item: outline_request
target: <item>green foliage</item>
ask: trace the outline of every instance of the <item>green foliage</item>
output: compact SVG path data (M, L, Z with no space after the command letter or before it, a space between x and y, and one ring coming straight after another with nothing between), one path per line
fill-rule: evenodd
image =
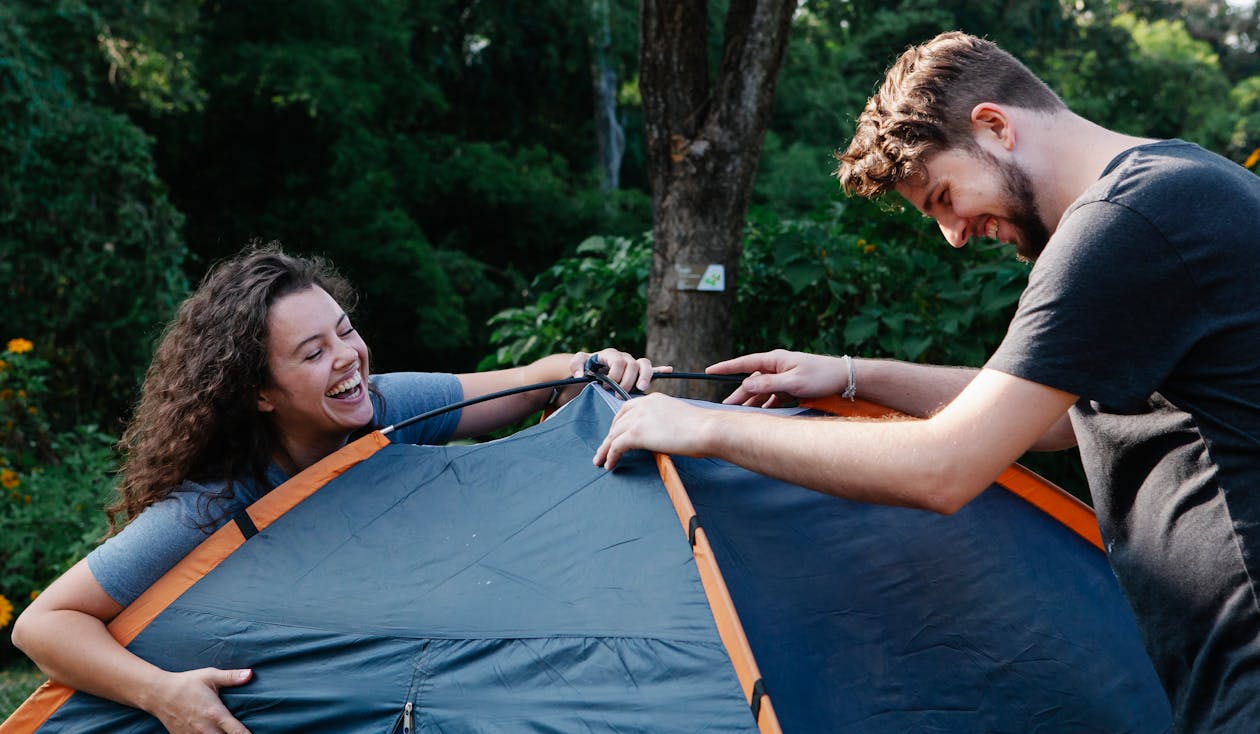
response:
M490 342L498 347L477 366L483 370L520 365L557 352L590 351L610 345L641 355L645 343L644 320L647 283L651 265L651 239L645 235L636 238L592 236L577 247L577 256L563 259L537 276L530 285L531 300L525 306L503 310L489 321L494 328Z
M625 233L643 230L651 219L645 193L598 193L586 49L588 16L560 2L508 5L382 0L361 3L315 0L294 17L291 4L267 1L240 6L206 5L201 18L198 79L212 103L179 126L163 125L159 159L189 220L187 237L202 266L233 251L250 238L278 239L294 250L327 254L365 294L361 319L383 364L409 368L468 369L487 341L486 318L516 300L521 284L591 231ZM623 23L613 56L623 66L630 46ZM478 284L456 266L489 276ZM624 23L626 9L618 7L614 16Z
M106 530L106 519L101 509L112 487L111 471L117 462L113 439L91 424L66 430L55 429L42 407L47 395L49 363L33 351L35 345L24 339L13 339L1 356L0 374L0 594L19 614L36 594L84 555ZM13 654L0 643L0 662Z
M851 353L938 363L980 365L1001 339L1025 283L1028 268L1014 259L1006 247L982 243L956 254L943 246L934 226L916 213L883 211L871 202L855 200L828 206L808 220L781 220L768 211L755 212L746 234L734 326L739 353L781 347L826 353ZM481 368L519 364L553 352L611 342L629 350L642 347L646 286L651 263L650 241L645 237L635 239L594 237L579 245L577 257L563 259L535 279L530 288L534 299L526 306L505 310L493 318L496 353L482 362Z
M1152 22L1142 21L1129 14L1121 14L1112 22L1127 31L1133 40L1133 52L1129 59L1132 76L1128 88L1141 95L1148 103L1135 107L1133 119L1126 122L1126 128L1141 134L1160 138L1183 137L1216 148L1222 141L1217 133L1210 128L1213 104L1203 104L1202 100L1228 100L1230 85L1219 65L1219 59L1207 43L1191 38L1181 21L1159 20ZM1158 104L1149 104L1152 99L1159 100Z
M980 365L1001 339L1026 280L1027 267L1014 259L1009 249L992 243L977 243L956 253L944 246L934 225L913 211L880 209L878 204L857 199L834 204L806 220L781 220L769 212L756 212L749 227L741 268L739 306L735 327L740 351L760 351L781 346L819 353L850 353L931 363Z
M1239 113L1232 127L1228 132L1229 137L1223 153L1240 162L1246 162L1255 150L1260 150L1260 74L1242 80L1230 91L1231 106ZM1252 169L1260 171L1252 160Z
M0 136L0 280L7 284L0 292L0 309L7 315L9 328L40 343L54 368L49 378L48 411L70 423L120 415L133 400L134 387L145 366L155 328L167 317L186 286L180 269L185 253L179 232L183 220L169 201L153 164L150 140L125 117L86 101L74 88L87 86L72 73L77 59L54 54L51 44L60 26L32 11L39 24L31 28L24 26L16 5L0 5L0 119L5 121L5 134ZM83 9L70 2L57 8Z

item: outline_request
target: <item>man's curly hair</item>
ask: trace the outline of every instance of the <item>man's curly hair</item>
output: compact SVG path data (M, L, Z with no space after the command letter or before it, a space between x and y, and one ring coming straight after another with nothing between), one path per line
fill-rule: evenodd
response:
M948 32L906 50L889 69L878 92L870 97L858 120L856 132L847 149L834 155L840 162L836 175L847 194L875 197L892 191L898 183L921 173L925 158L948 149L975 149L970 118L973 107L984 101L1033 110L1052 112L1067 109L1061 99L1019 61L992 42L960 32Z
M106 508L111 533L118 530L118 515L126 522L145 508L169 494L182 480L228 479L225 497L233 492L233 480L262 476L278 441L272 426L257 409L258 390L268 384L267 326L270 307L283 296L315 286L322 288L347 309L353 296L350 285L325 260L285 254L276 242L264 246L255 243L233 258L215 265L194 293L185 300L163 334L145 378L138 405L120 443L124 458L116 500Z

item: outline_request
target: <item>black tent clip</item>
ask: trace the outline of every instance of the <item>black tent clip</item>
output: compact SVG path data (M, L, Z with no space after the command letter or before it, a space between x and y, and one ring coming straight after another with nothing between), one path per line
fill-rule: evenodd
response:
M584 375L594 380L599 382L618 394L624 400L629 400L630 396L621 386L607 376L609 367L600 362L598 354L593 354L587 359L584 370Z

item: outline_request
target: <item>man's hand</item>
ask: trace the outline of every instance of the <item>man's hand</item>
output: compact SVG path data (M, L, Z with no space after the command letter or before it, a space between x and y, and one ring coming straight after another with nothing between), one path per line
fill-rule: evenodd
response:
M800 399L818 398L841 393L848 384L848 371L843 359L778 349L774 351L747 355L711 365L705 372L720 374L752 373L724 402L728 404L738 404L770 408L783 403L791 398Z
M218 692L221 688L242 685L252 678L252 670L222 670L214 668L203 668L184 672L166 674L164 684L156 692L155 703L147 709L173 734L250 734L249 730L233 716L219 698Z
M693 456L704 456L707 444L707 432L710 428L715 411L698 408L676 399L658 393L627 401L621 408L611 425L608 434L595 453L593 464L612 470L624 454L633 449L645 449L657 452Z

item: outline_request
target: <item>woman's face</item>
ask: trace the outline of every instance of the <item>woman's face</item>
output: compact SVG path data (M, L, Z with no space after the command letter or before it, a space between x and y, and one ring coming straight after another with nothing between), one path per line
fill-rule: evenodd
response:
M259 393L258 408L273 420L285 444L323 451L332 451L344 444L350 433L368 424L374 416L367 388L369 371L367 347L341 307L327 292L317 286L281 297L272 304L268 317L267 355L270 381Z

